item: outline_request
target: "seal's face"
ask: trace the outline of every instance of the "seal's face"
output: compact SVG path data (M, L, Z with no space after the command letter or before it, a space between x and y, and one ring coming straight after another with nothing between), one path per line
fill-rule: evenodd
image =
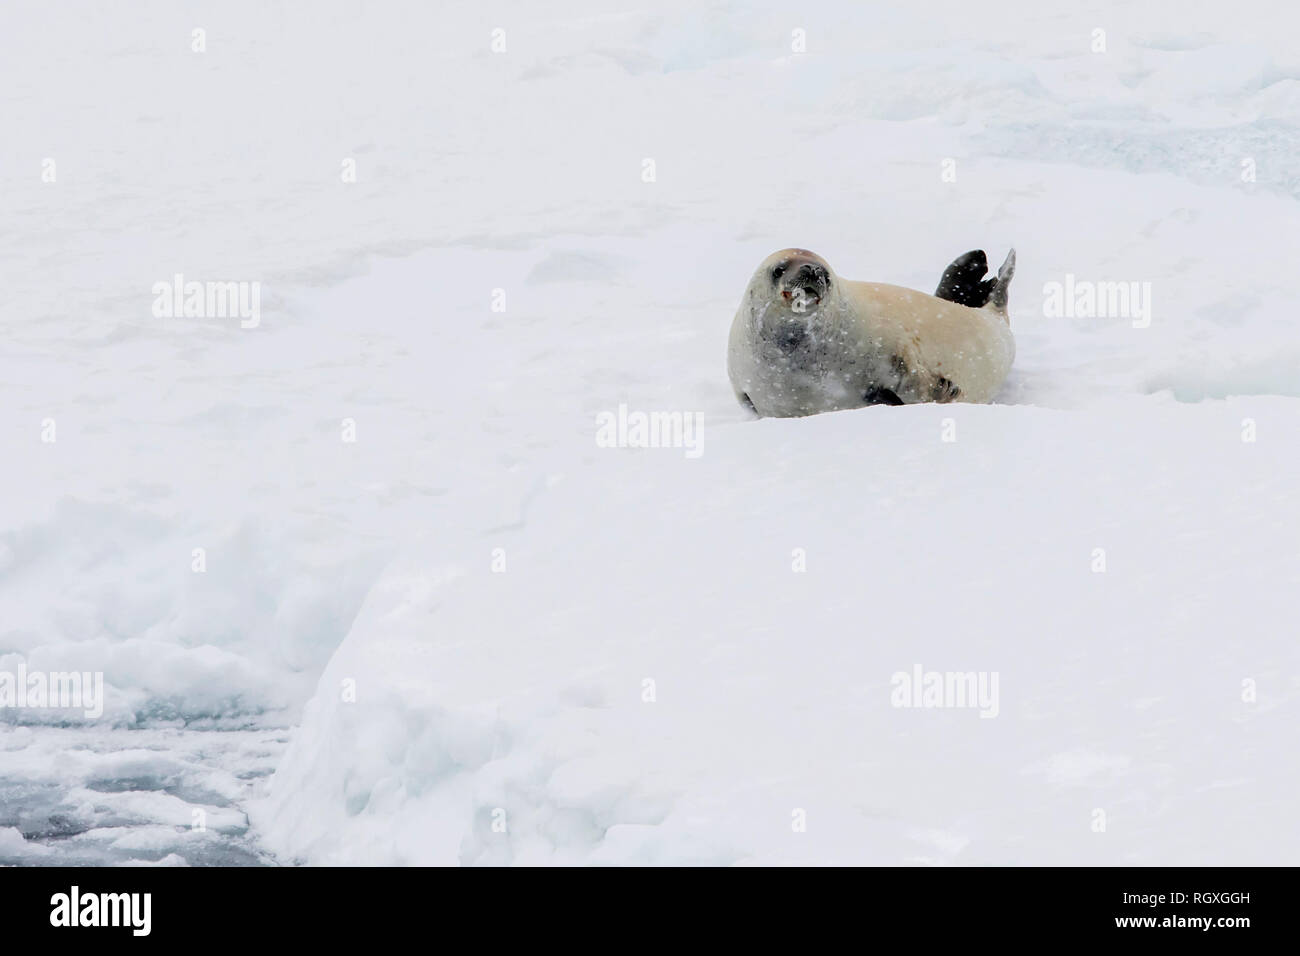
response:
M836 294L836 277L824 259L805 249L786 249L773 254L762 262L751 280L747 295L751 327L760 339L788 357L806 353L814 346L827 317L833 310L832 301Z
M759 270L760 276L765 272L770 285L772 297L783 304L796 314L803 314L815 311L831 294L834 279L832 270L820 256L803 249L786 249L769 256Z

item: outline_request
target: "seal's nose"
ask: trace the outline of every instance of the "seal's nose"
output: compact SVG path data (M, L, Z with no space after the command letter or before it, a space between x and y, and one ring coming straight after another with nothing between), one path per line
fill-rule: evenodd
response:
M799 266L790 282L791 286L804 289L808 294L820 297L826 290L828 283L828 276L824 267L813 263L804 263Z
M782 290L783 299L791 302L796 312L802 312L820 303L829 289L829 274L826 268L819 264L806 262L801 264L789 275Z

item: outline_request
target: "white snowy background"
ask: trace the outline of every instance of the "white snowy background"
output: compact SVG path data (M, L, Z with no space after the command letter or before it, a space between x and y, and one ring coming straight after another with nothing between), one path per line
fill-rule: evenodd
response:
M103 671L109 699L97 721L61 710L0 710L0 863L435 863L1295 864L1300 859L1296 594L1300 579L1300 44L1300 12L1289 2L879 3L362 2L23 3L0 13L0 449L0 669ZM746 420L725 377L726 330L752 269L766 254L792 244L820 251L842 275L932 289L946 264L969 249L1020 253L1010 299L1017 363L996 405L872 408L797 420ZM999 715L891 707L891 675L914 668L999 674ZM154 282L186 279L261 282L261 324L153 316ZM596 447L596 415L619 407L703 414L703 452ZM1043 288L1066 278L1151 283L1152 321L1045 316Z

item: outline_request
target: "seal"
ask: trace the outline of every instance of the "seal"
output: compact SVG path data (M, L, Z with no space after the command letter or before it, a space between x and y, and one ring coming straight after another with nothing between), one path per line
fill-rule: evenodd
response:
M739 401L762 417L793 417L880 404L897 405L930 402L990 402L1004 382L1016 353L1007 311L1008 289L1016 265L1013 248L995 276L987 277L987 257L981 249L966 253L945 269L934 296L896 285L842 280L824 259L806 249L782 249L765 259L751 278L730 330L727 371Z

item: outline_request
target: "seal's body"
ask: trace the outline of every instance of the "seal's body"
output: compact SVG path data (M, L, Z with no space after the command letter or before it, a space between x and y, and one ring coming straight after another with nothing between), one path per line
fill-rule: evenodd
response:
M876 404L908 404L924 402L988 402L995 396L1010 369L1015 350L1007 313L1007 287L1014 272L1014 249L995 277L983 279L988 263L982 250L958 258L945 272L934 296L897 286L841 280L820 257L803 249L787 249L769 256L755 272L732 324L727 369L738 398L762 416L791 417Z

